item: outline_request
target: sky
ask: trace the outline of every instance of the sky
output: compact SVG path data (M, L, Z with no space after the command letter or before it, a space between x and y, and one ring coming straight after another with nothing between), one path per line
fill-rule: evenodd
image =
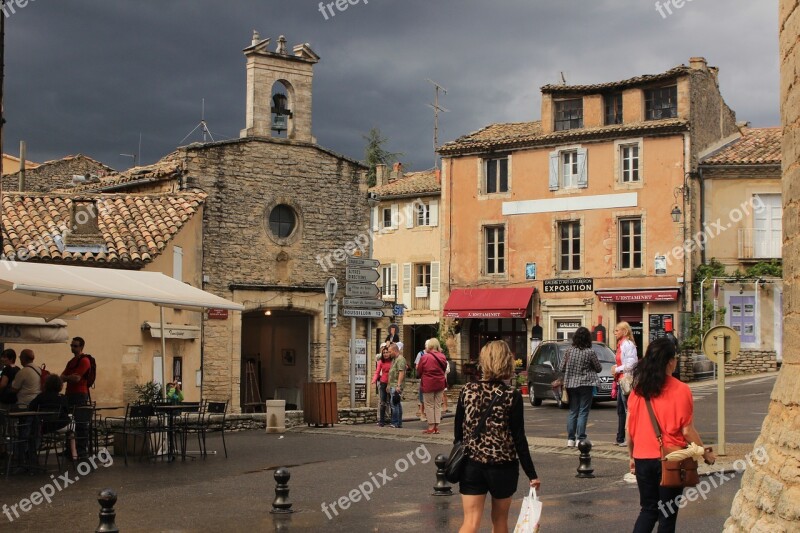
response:
M37 0L22 1L6 19L4 152L18 155L19 140L27 141L28 160L42 162L81 152L121 171L129 167L141 141L141 163L150 164L172 151L200 122L205 99L205 119L215 140L238 137L245 121L245 59L241 50L250 44L253 29L272 40L271 51L280 35L286 35L289 47L306 42L321 58L314 71L313 132L321 146L355 159L363 159L366 133L377 127L410 171L434 167L433 128L433 80L448 91L440 96L440 144L494 123L539 120L542 85L560 82L562 73L569 84L599 83L665 71L698 55L720 69L721 93L738 118L757 127L780 125L777 0L585 0L349 0L344 11L309 0ZM199 129L182 144L203 140Z

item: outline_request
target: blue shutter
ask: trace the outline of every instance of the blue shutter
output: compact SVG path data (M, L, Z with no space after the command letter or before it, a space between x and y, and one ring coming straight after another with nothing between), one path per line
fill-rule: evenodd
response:
M554 191L559 188L559 151L554 151L549 154L550 158L549 173L549 190Z
M578 149L577 152L578 176L577 184L579 188L587 188L588 186L587 154L587 149Z

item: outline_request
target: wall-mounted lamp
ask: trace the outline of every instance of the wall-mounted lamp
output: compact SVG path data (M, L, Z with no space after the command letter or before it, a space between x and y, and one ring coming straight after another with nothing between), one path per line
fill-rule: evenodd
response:
M744 291L744 286L743 284L741 285L740 286L739 294L742 295Z
M266 310L264 313L265 316L271 316L272 313L271 310Z
M671 211L671 215L673 222L678 223L681 221L682 212L678 204L678 199L679 195L682 198L688 195L689 191L687 185L680 187L676 187L673 192L674 200L674 206Z
M671 215L673 222L678 223L679 223L681 219L682 213L680 209L677 204L672 208Z

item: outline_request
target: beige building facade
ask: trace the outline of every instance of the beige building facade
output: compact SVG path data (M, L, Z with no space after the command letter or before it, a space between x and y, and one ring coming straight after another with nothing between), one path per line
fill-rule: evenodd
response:
M424 348L424 341L437 335L442 304L441 295L441 227L439 219L441 183L438 170L403 173L402 166L398 163L390 173L382 165L377 168L377 184L369 190L376 198L379 204L372 208L371 226L374 258L379 260L381 298L391 304L391 316L376 323L376 345L385 339L389 324L394 322L402 324L400 336L404 344L404 355L413 363L416 354Z
M735 115L725 104L717 84L717 70L701 58L692 58L689 66L680 66L660 74L643 76L617 82L580 86L543 86L541 121L492 125L443 146L442 203L443 234L442 269L446 273L444 317L452 319L462 362L475 361L482 343L494 337L508 340L519 359L526 360L537 322L545 339L568 339L580 325L603 332L606 342L615 321L631 322L640 350L671 327L680 332L691 306L692 271L699 258L696 248L683 246L697 223L697 165L700 153L736 132Z

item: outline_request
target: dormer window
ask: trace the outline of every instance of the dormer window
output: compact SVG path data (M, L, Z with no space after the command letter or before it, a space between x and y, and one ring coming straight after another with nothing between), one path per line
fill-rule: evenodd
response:
M554 127L555 131L561 131L580 128L583 128L583 101L580 97L573 99L555 101L555 120Z
M605 125L615 125L623 123L623 108L622 93L614 93L605 95L604 94Z
M662 87L645 90L645 102L646 120L656 120L674 118L678 117L677 108L677 85Z

